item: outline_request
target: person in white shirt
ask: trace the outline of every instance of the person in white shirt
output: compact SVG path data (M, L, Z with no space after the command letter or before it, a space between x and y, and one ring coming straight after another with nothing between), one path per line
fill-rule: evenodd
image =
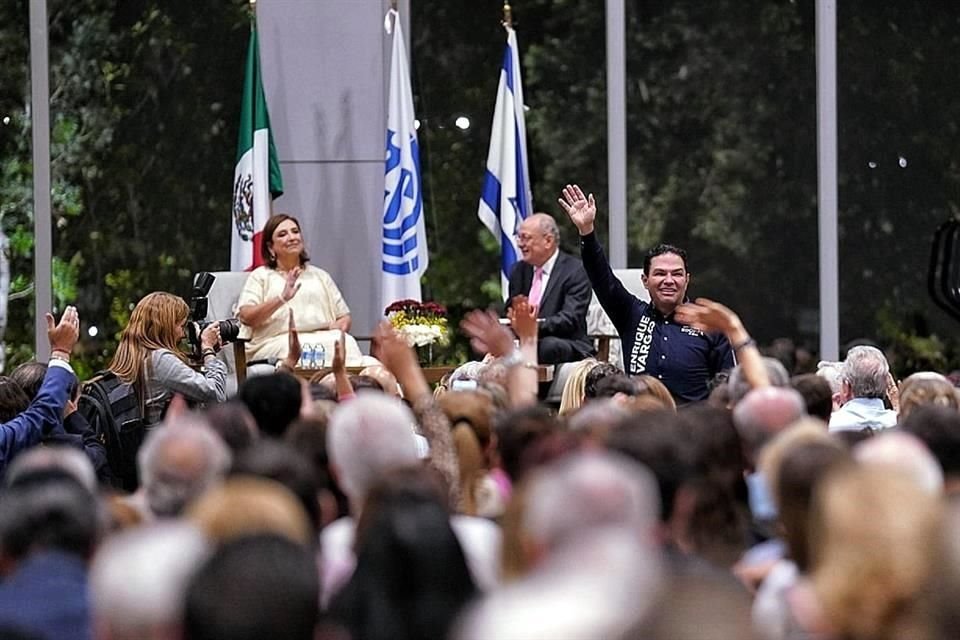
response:
M878 348L867 346L857 346L850 349L843 364L840 397L841 407L832 414L829 426L829 431L860 431L866 428L879 430L896 426L898 417L897 412L885 407L884 402L890 379L889 365L883 353Z

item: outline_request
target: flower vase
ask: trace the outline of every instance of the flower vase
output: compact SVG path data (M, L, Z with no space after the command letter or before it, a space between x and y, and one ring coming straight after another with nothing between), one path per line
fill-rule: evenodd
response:
M433 366L433 343L416 347L419 363L423 366Z

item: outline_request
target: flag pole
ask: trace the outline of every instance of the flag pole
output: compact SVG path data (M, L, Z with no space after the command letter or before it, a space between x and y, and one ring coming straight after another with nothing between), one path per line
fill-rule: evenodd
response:
M512 8L508 1L505 0L503 6L503 17L502 24L505 28L509 29L513 27L512 14Z
M249 0L249 8L251 20L251 26L256 19L256 6L257 0Z

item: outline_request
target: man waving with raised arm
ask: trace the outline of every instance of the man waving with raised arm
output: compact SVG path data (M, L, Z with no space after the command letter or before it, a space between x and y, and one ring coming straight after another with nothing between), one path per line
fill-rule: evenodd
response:
M675 246L662 244L649 250L644 260L642 283L649 293L652 302L646 303L632 295L615 276L594 233L596 206L593 195L585 196L578 185L566 185L559 202L579 231L582 262L599 301L620 335L623 344L624 362L628 374L635 375L644 373L655 376L665 384L679 404L705 400L709 394L708 383L715 374L734 365L733 351L753 343L748 339L732 348L729 342L722 334L705 332L674 319L675 310L686 300L686 292L690 279L685 251Z

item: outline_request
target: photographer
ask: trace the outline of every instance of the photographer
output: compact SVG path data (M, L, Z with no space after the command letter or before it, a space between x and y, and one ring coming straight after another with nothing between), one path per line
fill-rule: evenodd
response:
M179 393L192 403L213 403L225 400L226 365L215 357L221 345L219 323L213 322L203 330L200 337L203 372L197 372L187 364L187 358L180 345L186 335L185 327L189 314L189 306L180 297L164 292L154 292L144 297L135 307L128 323L122 333L118 349L108 369L124 382L133 385L141 401L142 413L146 427L158 424L174 394Z

